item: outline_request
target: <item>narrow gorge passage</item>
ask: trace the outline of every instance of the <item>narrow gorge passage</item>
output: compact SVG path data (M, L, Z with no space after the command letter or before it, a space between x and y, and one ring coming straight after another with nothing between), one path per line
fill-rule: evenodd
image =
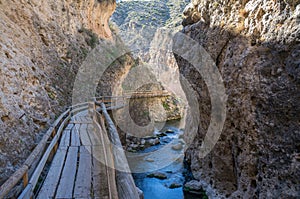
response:
M271 198L299 199L300 193L300 0L60 0L0 0L0 198L52 198L169 199ZM108 145L102 145L101 152L94 154L86 151L90 145L87 141L96 145L101 132L106 135ZM107 160L100 166L93 159L96 155ZM75 122L77 113L86 115Z

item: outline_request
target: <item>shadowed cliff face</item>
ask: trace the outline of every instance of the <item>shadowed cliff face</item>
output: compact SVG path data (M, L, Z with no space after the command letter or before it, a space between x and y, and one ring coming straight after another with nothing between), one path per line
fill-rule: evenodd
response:
M108 20L115 8L115 2L111 0L104 1L84 0L75 1L71 0L58 1L48 0L34 0L28 1L0 0L0 61L1 65L0 70L0 141L0 185L27 156L39 140L38 134L45 130L58 114L62 112L66 106L71 104L72 91L74 79L79 67L91 49L97 45L98 37L110 40L111 34L108 24Z
M300 72L299 68L300 52L299 36L300 32L299 20L300 16L300 7L299 2L273 1L207 1L195 0L186 8L183 32L201 44L211 56L217 65L222 76L228 97L227 104L227 118L220 138L211 153L201 160L199 156L200 147L205 135L210 121L211 105L208 91L202 77L187 61L176 55L177 62L181 73L187 78L197 92L200 106L200 113L201 123L198 129L198 135L186 153L186 158L191 167L194 177L202 182L204 186L209 186L215 189L217 194L232 198L299 198L300 170L300 119L299 115L300 107ZM191 127L187 118L186 132Z

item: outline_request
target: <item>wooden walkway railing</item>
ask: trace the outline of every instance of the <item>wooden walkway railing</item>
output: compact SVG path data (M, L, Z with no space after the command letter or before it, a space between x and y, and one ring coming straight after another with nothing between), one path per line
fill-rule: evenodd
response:
M116 179L117 183L118 195L120 199L138 199L139 195L137 189L132 187L136 187L132 176L128 171L130 171L126 156L123 150L123 147L120 140L119 135L115 126L107 111L105 104L102 101L100 105L101 106L101 110L107 124L108 128L109 134L108 133L111 142L112 150L115 166L115 168L122 167L122 171L116 169Z
M1 199L6 197L12 189L15 189L16 193L20 193L23 188L24 197L26 195L31 195L33 189L36 185L46 163L51 153L55 153L57 149L59 139L62 131L67 124L72 114L74 114L83 110L87 109L88 103L82 103L84 104L79 104L71 107L57 118L55 122L52 124L39 143L20 168L0 187L0 197ZM22 180L22 185L16 186L21 182ZM49 146L46 144L50 142Z
M31 198L34 194L34 190L43 171L47 162L50 161L57 150L60 138L64 129L68 124L72 115L88 109L93 119L93 124L95 129L100 128L105 129L104 118L108 126L109 132L109 137L115 146L122 147L117 131L107 111L110 110L122 108L130 98L145 98L169 96L170 94L166 91L128 91L122 96L103 96L99 98L95 98L93 101L75 105L71 107L58 117L45 134L39 143L23 164L0 188L0 199L8 197L10 193L14 192L16 194L11 197L26 198ZM136 189L132 189L134 182L131 175L125 172L119 172L115 173L115 170L107 168L109 190L110 194L109 199L126 198L139 198ZM113 160L119 164L127 164L125 154L120 154L118 150L114 147L105 150L107 165L115 164L109 161ZM103 118L99 112L100 110L104 117ZM116 184L116 180L122 182ZM107 146L110 143L103 143ZM118 189L120 193L118 195Z

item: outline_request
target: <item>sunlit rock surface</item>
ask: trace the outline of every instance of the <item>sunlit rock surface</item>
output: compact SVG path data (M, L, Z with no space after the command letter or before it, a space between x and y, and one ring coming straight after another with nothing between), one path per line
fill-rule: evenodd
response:
M38 134L43 132L55 118L59 114L64 111L66 106L71 104L72 90L75 76L80 65L90 50L96 46L99 38L110 39L111 35L108 25L108 20L116 5L113 0L105 1L84 0L76 1L66 0L62 1L44 0L21 1L9 0L0 0L0 61L1 65L0 72L0 152L0 184L22 163L39 140Z

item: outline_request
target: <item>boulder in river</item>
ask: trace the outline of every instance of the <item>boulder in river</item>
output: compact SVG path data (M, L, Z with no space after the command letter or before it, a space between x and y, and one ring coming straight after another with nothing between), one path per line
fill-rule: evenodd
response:
M153 139L149 139L148 142L148 143L153 146L159 144L160 144L160 140L157 138Z
M174 150L182 150L183 149L183 145L180 143L173 145L172 148Z
M174 133L174 131L170 129L168 129L164 132L167 134Z
M156 136L159 137L163 137L167 136L167 134L162 132L163 133L157 133Z
M188 182L184 185L183 190L184 192L194 194L205 196L206 196L206 194L202 186L201 182L200 182L196 180L192 180Z
M182 131L181 130L178 134L178 138L181 139L185 138L184 137L184 132Z
M167 179L167 178L166 174L159 172L153 172L155 173L151 173L146 176L150 178L151 178L166 179Z
M143 145L147 142L146 141L145 139L141 139L140 143Z
M182 185L178 183L174 182L175 183L171 183L169 186L170 190L171 189L182 187Z

